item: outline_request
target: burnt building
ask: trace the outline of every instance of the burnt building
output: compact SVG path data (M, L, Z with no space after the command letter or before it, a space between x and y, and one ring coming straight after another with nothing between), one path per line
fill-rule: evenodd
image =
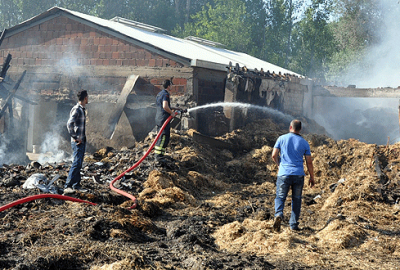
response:
M8 55L12 55L12 63L4 81L15 82L25 70L26 74L17 92L38 105L31 104L16 99L20 113L26 133L26 150L31 151L37 146L43 145L48 135L59 134L67 140L65 124L68 118L70 109L76 102L76 94L81 88L89 91L88 118L88 130L89 144L96 148L108 145L115 147L132 146L135 141L143 139L154 126L155 97L165 79L172 78L171 100L173 106L190 107L225 101L237 101L272 107L293 115L300 115L304 104L309 102L306 96L307 90L307 80L299 75L246 54L221 48L221 44L193 37L182 39L167 35L163 29L118 17L108 20L57 7L53 7L45 12L3 32L0 47L0 64L5 61ZM237 126L229 118L233 115L225 109L224 116L228 120L225 126L213 123L209 113L199 112L184 124L188 127L194 128L208 135L217 135ZM118 110L124 111L115 118L118 124L111 140L105 134L111 123L110 117Z

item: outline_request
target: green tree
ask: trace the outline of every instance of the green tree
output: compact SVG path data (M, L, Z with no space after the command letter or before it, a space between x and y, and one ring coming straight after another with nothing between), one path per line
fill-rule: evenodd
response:
M311 5L307 7L302 19L300 21L294 28L293 60L289 65L289 69L296 71L309 77L324 79L331 57L336 50L337 46L333 36L332 29L329 25L330 13L332 8L332 4L330 0L312 0Z
M9 28L21 22L22 18L22 13L19 6L19 1L17 0L0 0L0 31L5 30L3 29Z
M229 49L240 51L248 51L251 44L251 29L250 25L246 23L248 20L248 15L246 11L246 6L244 2L240 0L225 1L223 0L215 0L215 6L212 6L208 3L203 7L201 11L192 16L193 22L185 24L184 29L177 27L173 33L181 37L194 36L210 40L224 44Z
M36 16L53 7L56 6L73 10L88 14L93 14L93 10L95 10L98 1L94 0L82 0L78 1L76 0L39 0L19 0L19 7L22 14L22 20L26 20L35 16Z
M245 0L247 14L248 14L246 23L250 26L251 41L248 48L247 53L262 59L265 45L265 31L267 15L266 8L266 4L264 0Z
M379 6L380 1L372 0L335 0L333 18L335 19L331 22L330 27L337 45L338 49L333 55L331 60L328 65L327 78L332 81L338 80L340 76L347 72L350 66L358 65L363 65L361 62L369 48L379 43L381 39L381 27L383 19L381 10Z
M293 30L298 19L303 1L285 0L267 0L267 15L266 38L265 53L261 56L268 61L277 65L287 68L292 57Z

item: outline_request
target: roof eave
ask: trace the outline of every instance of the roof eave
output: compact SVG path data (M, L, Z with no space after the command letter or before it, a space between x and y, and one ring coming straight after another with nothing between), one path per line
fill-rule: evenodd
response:
M7 30L5 35L9 37L18 33L26 30L30 28L59 16L65 16L71 19L79 22L101 31L133 44L160 55L187 66L190 66L192 60L166 51L147 43L145 43L126 35L116 31L108 27L99 25L89 20L82 18L71 13L66 10L56 7L54 7L41 14L23 22L22 23L8 29Z
M209 69L221 71L227 71L228 63L227 65L223 65L223 64L206 61L197 59L192 59L190 65L193 67L197 67Z

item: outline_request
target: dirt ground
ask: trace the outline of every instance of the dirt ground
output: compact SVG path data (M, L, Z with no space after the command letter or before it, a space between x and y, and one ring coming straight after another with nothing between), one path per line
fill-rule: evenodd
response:
M21 204L0 212L0 269L88 269L92 270L157 269L400 269L400 186L400 144L380 145L365 144L354 139L335 141L326 136L313 133L312 123L305 123L304 136L311 144L316 180L315 188L304 187L300 231L294 232L289 229L287 222L290 212L290 195L285 206L285 217L282 230L278 233L272 231L275 188L277 169L271 158L272 147L278 136L287 132L288 126L269 119L257 121L218 138L226 143L224 148L217 148L193 139L196 130L173 132L168 150L168 167L154 167L152 154L136 169L128 173L114 185L138 198L138 208L131 210L127 209L133 202L109 189L109 182L139 160L152 142L151 137L129 149L105 148L85 157L82 185L90 192L71 195L98 204L94 205L47 198ZM4 165L0 170L0 207L27 196L44 193L37 189L25 189L21 186L32 174L41 173L51 180L57 173L61 177L54 183L60 193L71 163L54 164Z

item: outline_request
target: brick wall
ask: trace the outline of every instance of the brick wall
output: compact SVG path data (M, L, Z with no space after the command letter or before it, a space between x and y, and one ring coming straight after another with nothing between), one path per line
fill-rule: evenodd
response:
M180 96L185 94L186 92L188 80L185 78L175 78L175 76L172 80L173 85L171 85L170 90L171 91L169 91L171 95L175 95ZM170 79L168 78L154 78L150 80L150 84L154 85L158 90L162 90L163 88L163 86L162 86L165 79Z
M195 91L197 96L198 105L202 105L210 103L220 102L224 100L225 82L226 72L219 72L219 71L197 68L195 72L196 82L197 80L196 87Z
M9 52L13 58L11 64L14 68L36 70L26 77L23 82L29 82L29 89L44 94L52 94L59 93L64 89L77 89L84 88L94 92L111 93L121 91L126 80L126 74L120 76L110 73L110 75L82 75L75 67L105 68L110 67L110 72L114 67L125 68L151 68L155 69L164 67L171 68L181 68L183 65L123 40L102 32L94 28L65 17L60 16L5 38L0 48L0 64L3 63ZM186 79L175 78L171 92L175 94L183 94L186 90ZM37 73L41 72L47 66L47 73L37 77ZM48 67L53 67L53 71L48 72ZM152 76L146 78L151 82ZM161 88L160 84L155 85Z
M0 51L0 62L3 62L8 53L13 54L13 63L20 65L54 65L67 63L71 60L74 64L83 65L95 65L110 66L115 65L120 66L181 67L182 65L174 61L153 53L137 46L131 44L86 25L75 21L65 17L57 17L55 18L4 39Z

